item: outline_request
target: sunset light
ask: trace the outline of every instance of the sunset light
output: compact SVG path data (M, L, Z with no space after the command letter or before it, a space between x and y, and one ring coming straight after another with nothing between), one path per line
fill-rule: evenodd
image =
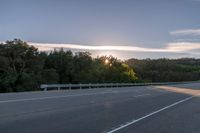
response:
M107 59L105 59L105 64L108 64L109 62L109 60Z
M200 37L200 0L0 0L0 81L0 133L121 133L200 133Z

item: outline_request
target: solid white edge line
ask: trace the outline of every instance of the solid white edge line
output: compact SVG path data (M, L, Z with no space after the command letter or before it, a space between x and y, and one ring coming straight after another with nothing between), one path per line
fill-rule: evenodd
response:
M165 107L153 112L149 114L144 116L132 121L125 124L121 126L119 126L119 127L107 132L108 133L113 133L118 131L124 128L129 126L130 125L134 124L142 120L158 113L165 110L177 105L184 102L189 100L193 98L194 97L196 96L191 96L189 97L188 97L182 100L176 102Z

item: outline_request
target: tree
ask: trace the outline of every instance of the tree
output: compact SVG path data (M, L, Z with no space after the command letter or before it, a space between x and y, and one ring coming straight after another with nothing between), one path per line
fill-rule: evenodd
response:
M45 61L44 68L47 69L55 69L58 74L59 83L61 84L64 83L70 83L72 82L73 72L72 74L73 64L73 53L70 51L65 51L62 49L58 50L60 51L56 50L55 50L51 52L50 53Z
M5 86L9 86L9 89L12 91L19 91L17 86L21 84L22 84L23 81L21 79L27 74L34 73L34 70L31 69L36 68L37 63L36 65L35 61L37 60L38 52L36 48L32 46L30 46L25 42L22 41L18 39L14 39L13 41L7 41L3 44L1 44L0 53L0 55L4 65L6 66L2 67L1 68L1 74L3 75L1 78L2 85L3 84L5 84Z
M145 59L141 60L135 59L130 59L125 62L129 65L129 66L135 70L136 74L140 81L147 82L171 82L188 81L192 81L199 80L200 78L200 59L187 58L175 59L167 59L163 58L161 59Z
M111 56L104 56L96 58L92 58L90 52L78 52L74 54L70 51L62 49L48 52L39 52L37 48L29 45L25 42L19 39L15 39L12 41L7 41L4 43L0 44L0 92L32 91L40 89L40 84L53 84L58 83L62 84L75 83L104 83L127 82L135 82L137 79L133 70L126 63L115 58Z

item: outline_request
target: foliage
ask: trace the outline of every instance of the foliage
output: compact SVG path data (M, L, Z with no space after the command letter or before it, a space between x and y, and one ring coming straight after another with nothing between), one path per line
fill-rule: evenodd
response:
M146 82L168 82L191 81L200 80L200 59L187 58L175 59L141 59L143 60L135 59L131 59L124 61L119 60L112 56L105 56L94 58L92 58L90 52L78 52L74 54L70 51L65 51L64 49L56 50L48 52L39 52L38 49L18 39L14 39L13 41L7 41L4 43L0 44L0 92L8 92L29 91L38 90L41 84L53 84L57 83L61 84L76 83L111 83Z
M141 60L135 59L130 59L125 62L132 68L134 68L135 71L140 81L149 82L171 82L188 81L192 81L199 80L200 78L200 59L187 58L175 59L168 59L162 58L164 59L145 59Z
M52 51L48 53L44 52L39 52L36 47L31 46L24 42L18 39L14 39L13 41L7 41L4 43L0 44L0 92L8 92L29 91L38 90L41 84L51 84L58 83L62 84L73 83L90 83L121 82L135 82L137 78L136 77L134 71L128 65L121 61L111 56L109 57L104 56L96 58L92 58L90 53L86 52L79 52L74 54L70 51L66 51L62 49ZM105 63L106 59L109 63Z

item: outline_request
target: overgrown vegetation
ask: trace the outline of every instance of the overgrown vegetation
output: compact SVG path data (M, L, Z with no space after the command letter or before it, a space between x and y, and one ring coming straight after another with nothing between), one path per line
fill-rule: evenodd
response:
M108 57L104 56L96 58L91 57L90 53L86 52L79 52L74 54L70 51L65 51L62 49L58 51L55 50L49 53L39 52L34 46L30 46L25 42L18 39L12 41L8 41L4 43L0 44L0 92L14 92L23 91L38 90L41 84L49 84L58 83L62 84L73 83L104 83L127 82L135 82L137 78L133 70L128 65L114 57L110 56Z
M10 92L27 91L38 90L41 84L53 84L58 83L62 84L73 83L110 83L141 82L166 82L189 81L194 81L200 79L200 59L187 58L177 59L145 59L141 60L135 59L130 59L124 62L117 59L111 56L107 57L105 56L94 58L92 58L90 53L86 52L79 52L74 54L70 51L66 51L62 49L52 51L48 53L44 52L39 52L36 47L31 46L24 42L18 39L13 40L5 42L0 44L0 92Z
M161 59L145 59L141 60L135 59L130 59L125 62L132 68L134 68L136 75L140 81L145 82L171 82L190 81L195 81L200 79L200 59L187 58L175 59L168 59L165 58Z

